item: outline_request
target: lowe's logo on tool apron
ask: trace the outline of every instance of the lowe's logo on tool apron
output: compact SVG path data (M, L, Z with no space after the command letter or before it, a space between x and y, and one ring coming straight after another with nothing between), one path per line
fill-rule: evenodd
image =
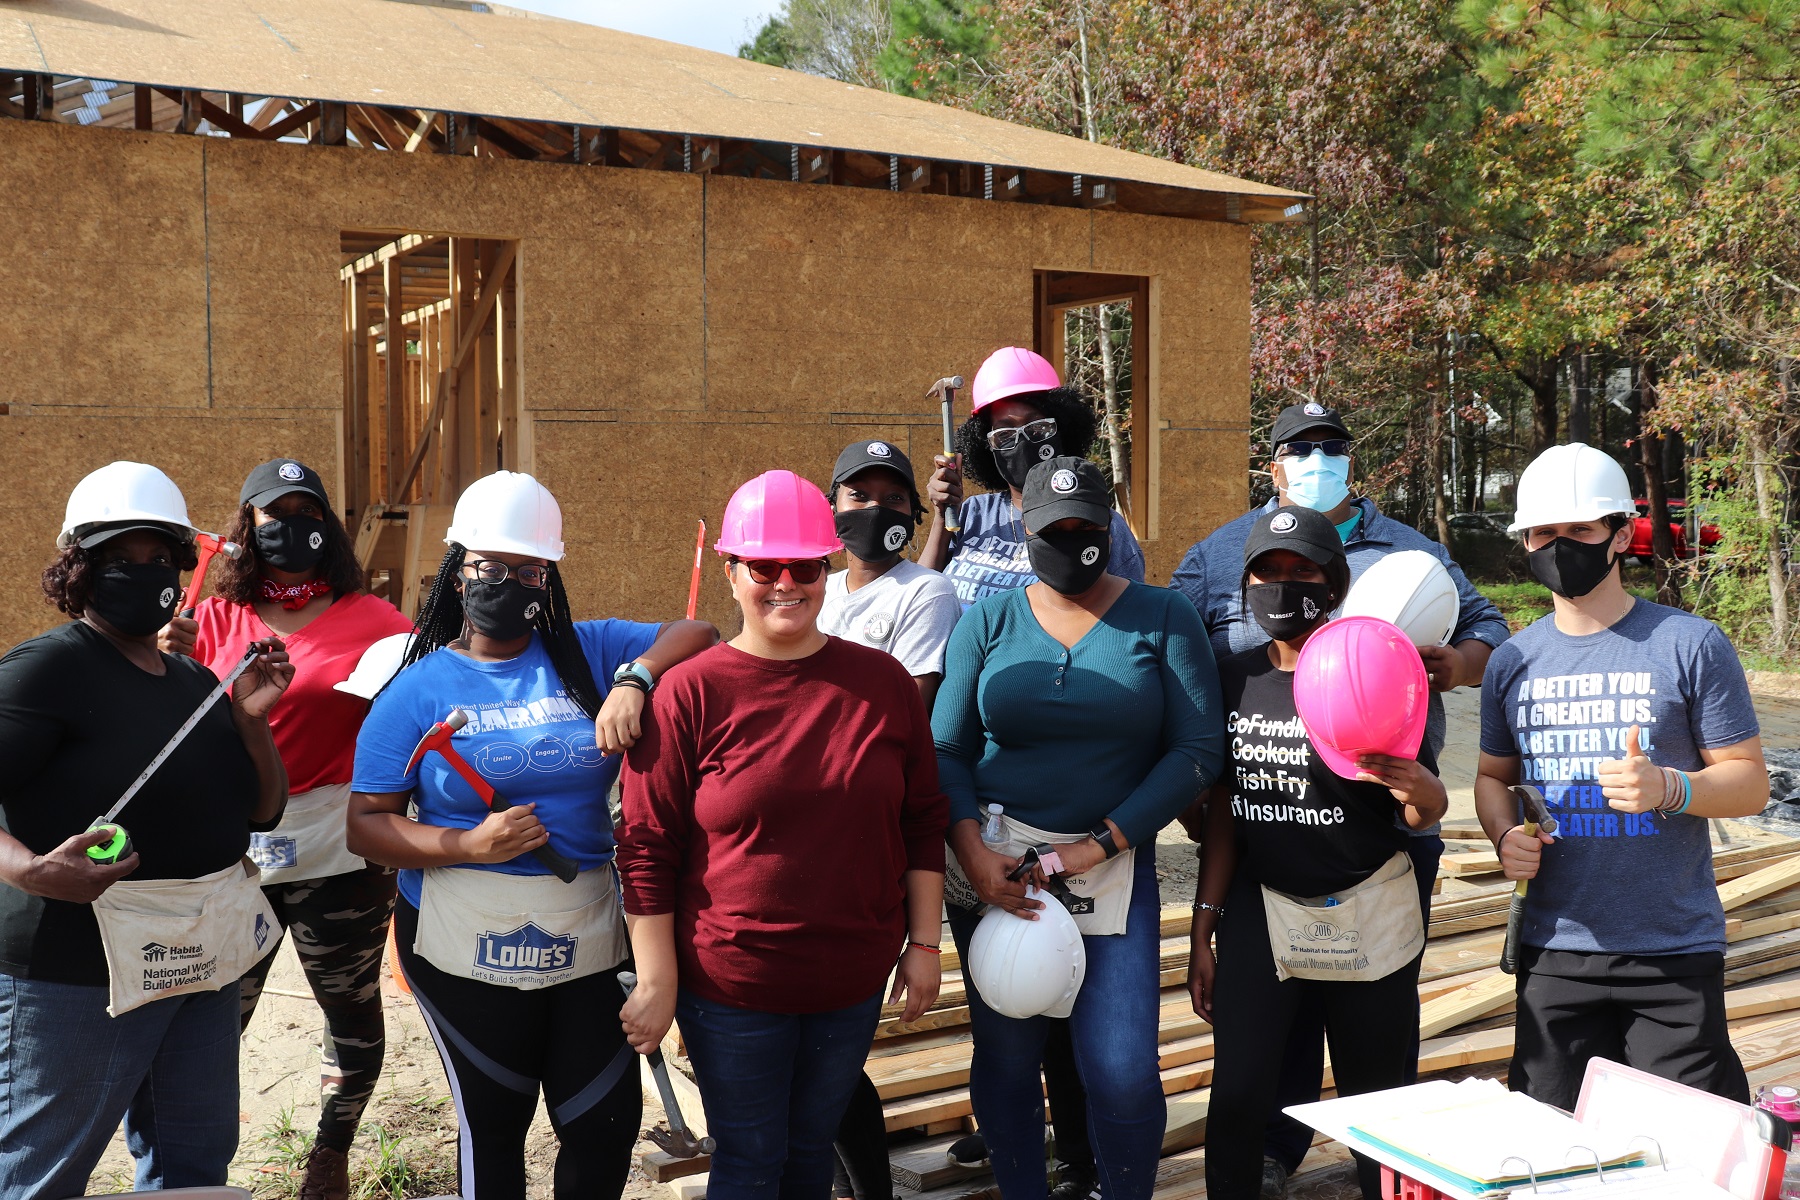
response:
M505 933L486 932L478 936L475 967L488 970L552 972L567 969L573 965L578 937L574 935L554 936L531 922Z

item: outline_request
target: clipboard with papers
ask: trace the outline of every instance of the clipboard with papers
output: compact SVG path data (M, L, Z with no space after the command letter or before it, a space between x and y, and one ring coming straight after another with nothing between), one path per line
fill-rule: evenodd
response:
M1587 1200L1771 1200L1778 1193L1791 1132L1778 1117L1601 1059L1590 1061L1574 1115L1511 1092L1496 1080L1440 1081L1292 1107L1286 1113L1379 1162L1408 1187L1398 1188L1402 1195L1481 1200L1507 1195L1550 1197L1580 1196Z

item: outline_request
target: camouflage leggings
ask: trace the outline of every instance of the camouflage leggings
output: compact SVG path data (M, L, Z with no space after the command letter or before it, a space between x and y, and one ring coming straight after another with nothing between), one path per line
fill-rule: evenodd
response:
M322 1045L321 1112L316 1144L347 1151L381 1072L386 1037L379 977L396 893L396 872L372 864L361 870L321 879L278 884L263 889L283 930L292 932L296 950L326 1021ZM276 953L274 949L240 980L241 1028L248 1028Z

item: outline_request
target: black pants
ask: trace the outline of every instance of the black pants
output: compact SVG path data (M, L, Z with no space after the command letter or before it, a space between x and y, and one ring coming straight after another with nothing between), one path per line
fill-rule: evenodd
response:
M262 889L282 930L290 934L311 989L323 1013L321 1108L315 1145L348 1151L382 1069L386 1042L380 980L389 921L396 897L396 872L372 863L364 869L321 879L271 885ZM251 1022L280 942L239 981L241 1033Z
M877 1090L865 1071L858 1081L841 1120L834 1146L837 1158L833 1189L835 1197L852 1197L856 1200L892 1200L893 1192L882 1103Z
M1282 1162L1290 1173L1297 1169L1311 1146L1314 1130L1282 1112L1286 1107L1319 1101L1324 1067L1324 1014L1316 999L1309 997L1303 1004L1293 1024L1293 1030L1283 1054L1277 1088L1276 1110L1264 1137L1264 1155ZM1445 846L1441 836L1410 837L1407 848L1419 887L1422 916L1429 930L1432 887ZM1416 1081L1418 1038L1414 1035L1413 1054L1406 1083Z
M1215 1067L1208 1118L1206 1176L1208 1200L1256 1200L1261 1186L1264 1132L1276 1109L1279 1066L1303 1004L1312 999L1322 1011L1338 1093L1346 1096L1404 1085L1416 1060L1419 958L1381 979L1365 983L1276 978L1259 888L1241 873L1233 884L1216 936L1218 965L1214 991ZM1362 1194L1369 1200L1379 1196L1378 1166L1359 1155L1357 1161Z
M523 1200L525 1193L524 1145L541 1088L559 1144L554 1174L554 1194L560 1200L619 1198L624 1188L643 1110L637 1057L625 1041L618 1013L625 999L612 970L534 991L498 986L442 972L414 952L419 911L401 897L394 917L400 961L438 1048L459 1116L459 1194L467 1200Z
M1725 1005L1722 955L1717 972L1661 978L1570 978L1527 971L1535 956L1528 953L1518 978L1515 1052L1509 1069L1509 1087L1566 1110L1574 1110L1587 1064L1592 1057L1603 1057L1741 1103L1750 1102L1746 1073L1730 1041Z

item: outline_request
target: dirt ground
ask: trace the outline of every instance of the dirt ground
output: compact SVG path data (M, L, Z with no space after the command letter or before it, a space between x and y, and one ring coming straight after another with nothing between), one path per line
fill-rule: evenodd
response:
M297 1181L291 1171L318 1116L319 1016L292 951L284 943L257 1014L243 1041L240 1143L231 1179L262 1197L290 1196ZM388 1022L387 1063L352 1158L353 1182L364 1188L360 1195L418 1197L455 1194L456 1125L445 1076L415 1004L389 981L383 990ZM1450 819L1472 818L1479 715L1477 693L1467 689L1447 696L1448 738L1441 765L1451 799ZM1196 865L1193 848L1176 825L1159 836L1159 875L1165 904L1191 901ZM1771 749L1800 750L1800 700L1758 695L1765 745ZM541 1107L527 1146L531 1198L549 1198L555 1140ZM92 1182L95 1193L130 1189L130 1160L121 1137L115 1137ZM668 1195L634 1168L626 1200ZM663 1120L653 1090L645 1098L645 1127Z

